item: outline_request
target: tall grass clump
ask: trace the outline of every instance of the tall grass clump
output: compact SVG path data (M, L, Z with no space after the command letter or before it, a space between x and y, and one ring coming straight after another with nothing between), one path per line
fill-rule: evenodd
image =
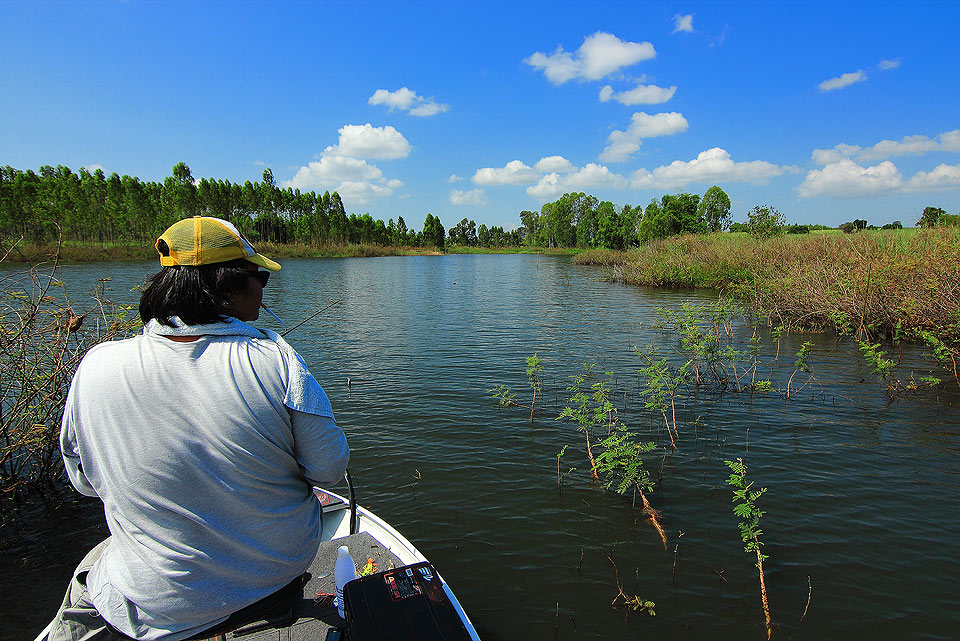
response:
M83 310L78 310L68 296L54 264L49 269L33 268L16 272L7 272L0 276L0 364L3 374L0 378L0 517L5 518L16 511L24 498L37 496L47 499L57 496L63 485L63 472L59 449L59 431L65 397L77 366L88 349L101 342L129 335L140 323L129 307L112 303L105 295L105 281L101 282Z
M934 350L938 360L954 374L960 351L960 228L943 227L920 230L881 230L847 234L820 233L757 239L738 233L678 236L650 243L611 266L612 278L627 283L658 286L705 287L720 289L749 301L757 312L772 319L775 324L802 329L834 328L840 334L853 334L862 340L899 337L926 343Z

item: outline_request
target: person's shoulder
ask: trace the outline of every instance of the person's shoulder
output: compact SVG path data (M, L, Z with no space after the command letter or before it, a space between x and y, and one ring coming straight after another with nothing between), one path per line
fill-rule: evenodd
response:
M101 342L87 349L78 368L88 368L117 362L130 357L138 351L140 342L144 339L142 335L138 335L128 338Z

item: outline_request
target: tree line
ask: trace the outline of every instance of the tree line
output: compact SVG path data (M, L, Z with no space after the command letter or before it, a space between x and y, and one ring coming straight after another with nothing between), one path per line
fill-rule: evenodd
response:
M602 248L621 250L655 240L684 233L702 233L727 230L731 223L729 196L718 186L712 186L703 196L687 193L663 195L659 201L654 199L646 207L625 205L619 207L608 201L600 201L594 196L583 193L567 193L556 201L544 204L539 211L522 211L520 215L525 244L537 246L558 247Z
M178 220L196 215L211 215L229 220L252 242L324 244L365 244L444 247L445 231L438 217L427 214L421 232L409 227L402 217L385 223L368 215L347 214L338 193L325 191L322 195L276 186L271 169L263 171L262 181L238 183L206 178L195 180L188 166L181 161L162 182L142 181L138 178L113 173L108 176L100 169L91 172L84 168L75 173L65 166L42 166L38 172L18 170L8 165L0 168L0 237L42 244L62 236L63 240L108 243L152 243L165 229Z
M320 194L277 187L271 169L264 170L261 181L239 183L209 178L194 179L189 167L181 161L162 182L142 181L138 178L82 168L76 173L64 166L43 166L37 172L0 166L0 236L40 244L59 238L75 241L134 244L150 243L171 224L186 216L211 215L229 219L250 241L323 245L363 244L442 248L446 245L497 247L602 248L622 250L679 234L743 230L757 236L785 233L806 233L823 225L786 225L781 213L766 205L753 207L747 223L731 223L730 198L719 185L710 187L704 194L678 193L651 200L647 206L616 205L584 193L568 193L534 211L520 211L521 227L509 230L464 219L446 231L439 218L427 213L421 232L409 227L402 216L386 223L367 214L347 214L337 191ZM918 224L923 227L957 223L957 218L936 207L926 207ZM864 219L840 226L845 232L868 228ZM901 227L898 221L883 228Z

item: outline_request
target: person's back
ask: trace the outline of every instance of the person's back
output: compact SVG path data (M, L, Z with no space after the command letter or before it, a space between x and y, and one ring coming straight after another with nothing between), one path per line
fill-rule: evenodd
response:
M83 493L101 497L112 538L85 578L90 601L109 624L133 638L177 640L201 631L284 586L308 567L319 544L320 510L309 482L333 482L343 475L349 453L342 430L335 425L327 398L293 349L275 335L268 336L237 319L188 325L173 317L167 325L150 318L141 337L96 346L87 354L76 374L66 403L61 437L64 460L72 482Z

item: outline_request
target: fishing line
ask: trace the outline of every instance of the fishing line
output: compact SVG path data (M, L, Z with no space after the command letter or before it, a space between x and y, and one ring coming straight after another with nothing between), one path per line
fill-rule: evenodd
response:
M343 302L345 298L342 297L330 303L304 319L296 325L280 333L281 336L285 336L291 332L317 316L324 311Z

